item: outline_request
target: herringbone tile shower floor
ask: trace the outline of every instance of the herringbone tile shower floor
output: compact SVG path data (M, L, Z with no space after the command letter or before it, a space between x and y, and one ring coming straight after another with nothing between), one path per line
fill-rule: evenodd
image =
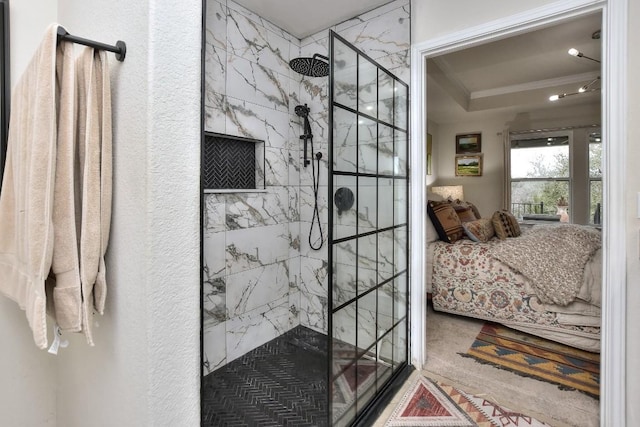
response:
M327 426L327 337L305 327L300 326L263 345L204 377L202 394L203 406L202 426Z

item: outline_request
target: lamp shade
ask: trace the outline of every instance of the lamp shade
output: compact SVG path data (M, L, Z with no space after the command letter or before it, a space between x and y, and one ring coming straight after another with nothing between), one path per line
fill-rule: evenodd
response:
M431 192L439 195L446 199L457 200L455 199L464 200L463 185L451 185L449 186L435 186L431 187Z

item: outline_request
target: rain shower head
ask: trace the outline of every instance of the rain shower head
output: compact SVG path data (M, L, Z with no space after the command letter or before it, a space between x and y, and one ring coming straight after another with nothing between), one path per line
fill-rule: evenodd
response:
M304 118L308 118L308 117L310 110L306 105L297 105L294 110L296 114L300 117Z
M314 54L313 57L301 57L292 59L289 63L291 69L303 75L313 77L325 77L329 75L329 71L328 58L319 54Z

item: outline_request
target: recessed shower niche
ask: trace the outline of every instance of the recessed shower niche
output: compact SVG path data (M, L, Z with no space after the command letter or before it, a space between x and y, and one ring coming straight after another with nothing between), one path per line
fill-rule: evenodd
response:
M264 189L264 141L248 138L209 132L205 132L203 152L203 185L205 190L249 190Z

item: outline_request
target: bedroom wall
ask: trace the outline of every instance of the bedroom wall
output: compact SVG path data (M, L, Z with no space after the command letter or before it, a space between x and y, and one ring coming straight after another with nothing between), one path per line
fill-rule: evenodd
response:
M598 106L589 106L536 111L519 115L495 114L487 118L477 119L478 114L468 113L469 119L459 122L437 124L434 140L434 168L433 185L464 185L465 199L477 204L481 214L486 217L503 206L504 188L504 153L503 130L515 131L537 129L551 129L566 126L580 126L600 123L600 112ZM456 134L482 132L483 175L479 177L456 177L454 166ZM586 215L577 216L572 220L583 222L587 220ZM584 204L588 202L577 200L575 204ZM586 195L583 191L575 196Z

